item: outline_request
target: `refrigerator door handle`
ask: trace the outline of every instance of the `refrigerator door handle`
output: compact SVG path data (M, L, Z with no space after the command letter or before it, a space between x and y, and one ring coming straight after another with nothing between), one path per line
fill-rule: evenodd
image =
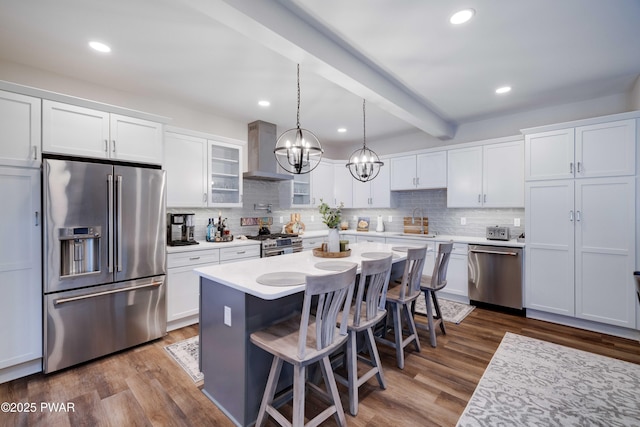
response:
M143 285L112 290L94 293L73 297L64 298L60 298L54 301L55 305L81 300L112 294L133 291L145 288L153 287L157 287L162 285L162 280L158 282L153 282Z
M107 268L109 273L113 273L114 265L113 259L114 253L114 235L113 237L114 228L113 213L114 215L113 196L113 175L109 174L107 178L108 186L108 252L107 256L108 260Z
M122 183L122 176L117 174L116 181L117 185L116 194L117 192L116 211L117 212L116 219L117 232L116 239L117 239L116 246L116 271L122 271L121 259L122 245Z

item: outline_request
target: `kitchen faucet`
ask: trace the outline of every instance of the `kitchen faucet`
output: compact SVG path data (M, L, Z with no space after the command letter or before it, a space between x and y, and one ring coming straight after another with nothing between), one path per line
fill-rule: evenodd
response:
M413 209L412 214L412 224L415 224L415 216L416 210L420 209L420 234L424 234L424 212L423 208L419 207L417 207Z

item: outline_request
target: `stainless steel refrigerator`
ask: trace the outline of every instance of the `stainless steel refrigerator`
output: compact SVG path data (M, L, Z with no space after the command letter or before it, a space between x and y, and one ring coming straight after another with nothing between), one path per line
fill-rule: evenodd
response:
M44 359L44 372L48 373L161 337L166 334L165 272L166 221L165 206L166 179L164 171L158 169L61 159L49 158L43 161L43 225L44 251L43 255Z

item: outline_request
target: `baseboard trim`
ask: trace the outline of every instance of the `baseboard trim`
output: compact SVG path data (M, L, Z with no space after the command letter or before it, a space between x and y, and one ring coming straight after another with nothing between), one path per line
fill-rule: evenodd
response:
M633 340L640 341L640 331L635 329L625 328L617 326L604 324L587 320L570 317L531 309L526 309L526 317L538 320L546 321L563 325L605 334Z

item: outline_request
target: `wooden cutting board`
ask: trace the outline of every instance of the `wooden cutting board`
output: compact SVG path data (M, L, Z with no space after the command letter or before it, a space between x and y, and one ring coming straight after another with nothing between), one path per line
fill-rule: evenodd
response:
M403 220L404 228L403 232L413 234L421 234L421 218L404 217ZM428 234L428 218L424 217L422 220L422 224L424 228L424 234Z

